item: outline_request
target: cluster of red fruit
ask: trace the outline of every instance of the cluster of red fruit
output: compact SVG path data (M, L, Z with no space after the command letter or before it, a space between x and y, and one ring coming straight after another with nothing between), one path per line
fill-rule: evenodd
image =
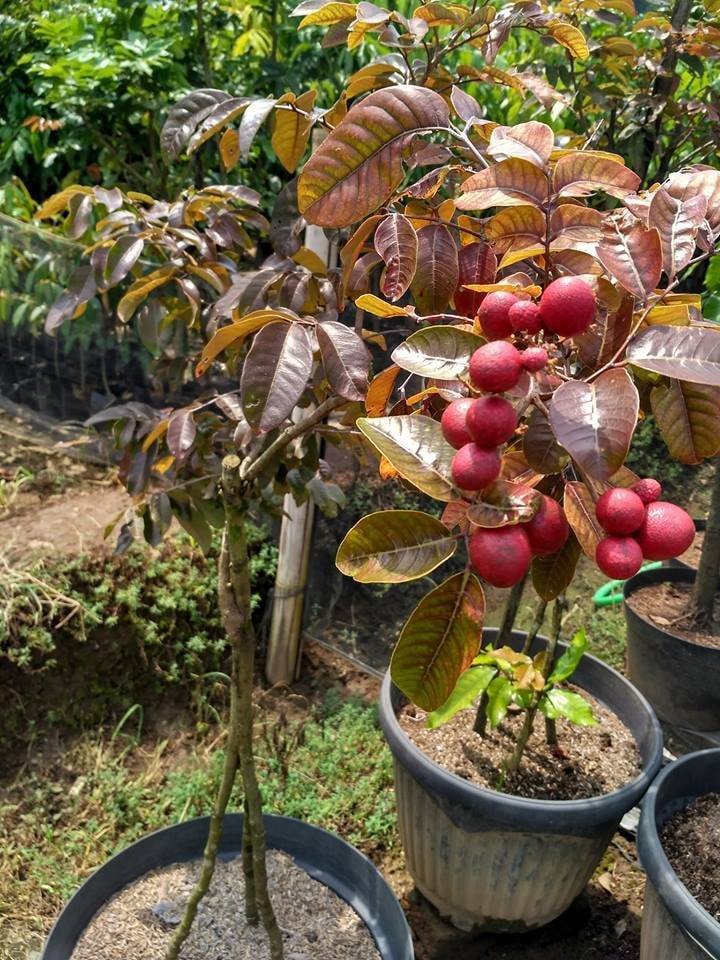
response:
M503 340L518 332L532 336L543 332L564 337L572 337L585 332L594 319L596 310L596 298L593 290L583 279L573 276L565 276L552 281L544 291L539 303L520 298L509 292L492 292L485 297L480 306L478 316L484 335L491 340Z
M662 490L660 483L653 478L639 480L631 489L615 488L606 491L599 498L596 505L596 518L608 535L598 544L595 561L603 572L614 579L624 580L636 575L644 560L666 560L680 555L691 545L696 532L693 520L685 510L672 503L659 500Z

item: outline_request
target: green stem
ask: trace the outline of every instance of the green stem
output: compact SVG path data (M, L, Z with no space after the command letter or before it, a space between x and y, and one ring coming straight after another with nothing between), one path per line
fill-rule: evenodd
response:
M523 579L513 586L507 601L502 622L495 643L496 649L507 644L510 640L522 597L527 577L523 577ZM479 700L473 727L474 732L480 736L484 736L487 728L487 712L488 698L487 693L483 692Z

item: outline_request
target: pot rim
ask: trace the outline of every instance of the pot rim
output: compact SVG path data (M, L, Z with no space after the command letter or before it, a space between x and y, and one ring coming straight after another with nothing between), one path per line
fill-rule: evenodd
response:
M678 644L694 651L701 650L708 651L709 656L716 652L720 657L720 652L714 648L678 635L671 632L643 616L628 603L628 598L636 591L648 586L653 586L668 582L678 582L692 584L696 578L696 570L684 565L672 567L668 566L639 572L633 577L626 581L623 587L623 603L626 617L631 617L642 623Z
M351 908L365 925L383 960L411 960L413 953L411 933L404 911L384 875L368 857L338 834L311 823L279 814L262 814L267 830L267 850L276 849L286 853L312 878L325 885ZM52 960L60 955L70 959L78 940L97 911L124 887L151 871L176 862L188 862L202 857L202 845L190 856L184 855L182 847L165 862L151 865L141 856L142 870L108 892L108 879L114 869L132 863L138 851L165 840L171 852L170 839L182 833L190 834L202 827L202 837L206 837L210 816L200 816L151 831L111 856L86 878L60 911L43 945L39 960ZM376 898L365 900L352 888L350 878L343 879L343 871L335 869L338 863L345 863L350 856L377 875L381 892L389 895L390 910L395 914L394 921ZM242 812L225 813L223 836L218 853L218 860L240 856L240 848L228 836L229 832L237 833L245 819ZM324 843L330 843L336 848L327 859L327 865L313 863L313 850ZM307 847L307 855L298 853L287 840L283 844L283 834L290 831L304 837L300 842ZM88 919L82 923L83 908L86 900L99 901ZM397 946L391 938L393 931L403 941L400 954L396 954ZM69 936L75 936L69 954L66 950ZM72 933L80 925L80 932Z
M393 691L401 692L393 684L388 669L383 680L380 698L380 715L384 732L394 755L400 754L403 763L420 780L433 785L443 796L452 796L452 802L476 809L483 804L503 807L505 813L516 814L522 818L522 825L549 832L554 820L559 824L580 826L589 822L606 822L615 818L619 820L645 793L661 765L663 745L663 736L658 720L649 702L622 674L592 655L584 654L583 661L588 661L592 669L607 671L616 683L625 689L625 693L634 698L648 716L650 738L647 752L649 758L635 778L612 792L583 799L567 800L551 800L520 797L471 783L438 764L417 747L399 725L392 700Z
M720 946L720 924L697 900L684 885L671 865L663 849L658 830L658 819L662 811L660 807L659 796L662 790L679 771L698 762L698 758L714 758L720 765L720 748L712 748L688 754L668 764L656 778L643 801L641 818L637 838L638 853L648 880L652 884L665 907L680 926L706 950L710 950L715 957ZM704 796L706 793L698 793L695 797Z

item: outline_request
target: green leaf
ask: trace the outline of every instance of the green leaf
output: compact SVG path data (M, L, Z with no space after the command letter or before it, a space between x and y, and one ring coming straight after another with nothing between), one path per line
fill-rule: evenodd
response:
M496 670L490 666L479 666L466 670L459 678L453 691L443 705L428 714L426 724L429 729L434 729L447 722L460 711L470 706L487 687L496 674Z
M403 150L411 135L425 129L447 126L449 111L444 99L434 91L418 86L400 85L389 89L376 91L353 106L345 117L319 147L304 167L298 183L299 209L308 222L322 226L342 228L363 219L377 209L392 194L403 178Z
M392 360L403 369L419 375L446 380L452 380L467 371L470 358L473 352L484 343L484 339L471 332L449 325L431 325L413 333L393 351Z
M425 596L414 610L404 627L392 657L390 670L393 681L413 703L426 710L431 711L443 705L454 689L459 677L469 668L480 646L485 609L485 599L481 584L474 574L464 571L449 578Z
M540 711L550 719L566 718L575 724L587 726L596 725L597 721L593 713L591 704L583 696L561 688L553 688L543 695L539 704Z
M341 572L360 582L393 583L405 582L425 576L454 554L458 541L440 521L428 514L414 510L388 510L374 513L364 517L349 530L338 549L336 563Z
M513 692L513 686L509 679L503 676L497 676L489 685L487 689L488 698L487 715L490 725L493 729L498 727L506 715L508 706L512 698Z
M445 439L439 423L431 418L417 415L395 416L357 419L357 426L383 457L405 478L423 492L436 499L449 502L459 496L451 480L451 464L455 451Z
M556 663L548 679L548 684L556 684L566 680L574 673L587 648L587 638L584 629L580 628L575 634L566 650Z

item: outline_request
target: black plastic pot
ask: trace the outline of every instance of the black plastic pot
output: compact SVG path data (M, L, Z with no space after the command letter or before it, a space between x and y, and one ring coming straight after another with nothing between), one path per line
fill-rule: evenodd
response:
M380 720L394 758L400 832L410 872L419 890L460 929L484 929L513 932L540 926L560 915L584 888L625 813L638 802L654 778L662 759L662 734L655 715L644 697L621 675L592 656L584 657L572 681L612 709L634 734L642 760L643 770L632 782L607 795L572 801L549 801L522 798L479 787L442 768L419 750L402 730L395 716L404 699L387 674L381 691ZM519 650L526 635L514 631L510 645ZM492 642L497 630L484 630L485 642ZM542 648L544 641L536 639L532 653Z
M370 930L383 960L413 960L414 955L409 928L403 912L390 887L369 859L339 837L320 828L295 819L273 815L265 815L268 847L286 852L312 877L326 885L351 905ZM202 817L157 831L138 841L113 857L87 880L67 904L50 933L41 960L70 960L77 941L97 911L123 887L149 872L176 862L183 862L201 857L207 836L209 818ZM232 813L225 816L220 852L222 858L229 859L241 853L243 815Z
M685 740L694 739L697 746L714 746L714 738L720 736L720 649L708 647L674 635L639 615L626 600L640 588L662 583L693 584L696 571L681 567L642 571L627 582L624 588L627 643L628 677L651 702L661 721L680 733Z
M668 561L667 565L672 568L696 569L679 558L674 558ZM704 532L706 527L706 519L695 519L694 522L696 532Z
M637 843L640 858L647 875L642 926L641 960L720 960L720 925L693 897L674 872L663 851L659 833L666 821L694 799L712 792L720 792L720 749L711 749L688 755L668 765L653 783L643 803Z

